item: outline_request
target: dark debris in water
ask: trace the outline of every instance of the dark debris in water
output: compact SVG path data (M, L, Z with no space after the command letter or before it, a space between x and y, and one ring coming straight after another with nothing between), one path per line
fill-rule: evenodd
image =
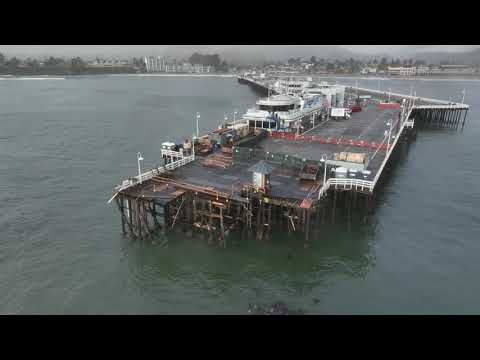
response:
M273 304L265 306L256 304L249 304L248 313L252 315L303 315L305 311L299 310L295 310L289 309L285 303L281 302L277 302Z

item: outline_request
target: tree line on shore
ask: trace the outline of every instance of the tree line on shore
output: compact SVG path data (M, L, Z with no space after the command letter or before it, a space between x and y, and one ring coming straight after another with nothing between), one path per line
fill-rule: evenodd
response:
M0 74L19 75L36 75L40 74L45 75L75 75L105 73L137 73L146 71L144 58L135 58L127 64L112 64L109 66L92 66L83 59L79 57L75 57L67 59L58 57L51 56L43 60L32 58L20 59L16 57L7 58L4 54L0 52ZM226 61L222 60L218 54L204 54L194 53L186 60L192 64L200 64L206 66L212 66L215 71L220 72L226 72L230 69ZM97 65L102 62L97 58ZM178 63L174 59L173 63Z
M57 75L75 75L96 73L103 72L132 72L133 68L124 67L120 66L102 69L96 69L88 66L85 60L79 57L70 58L70 59L59 58L51 56L44 60L35 59L30 57L22 60L15 57L7 58L4 54L0 53L0 74L23 75L33 75L37 74L48 75L52 74Z

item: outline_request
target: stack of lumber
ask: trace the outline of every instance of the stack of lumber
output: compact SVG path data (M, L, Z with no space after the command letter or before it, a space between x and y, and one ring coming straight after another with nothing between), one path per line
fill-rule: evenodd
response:
M357 153L345 152L341 152L339 153L335 153L334 156L335 161L343 161L361 164L365 163L364 162L366 157L366 153Z
M204 160L202 161L202 165L209 167L221 168L225 169L233 165L233 157L229 156L223 154L217 153L209 156Z

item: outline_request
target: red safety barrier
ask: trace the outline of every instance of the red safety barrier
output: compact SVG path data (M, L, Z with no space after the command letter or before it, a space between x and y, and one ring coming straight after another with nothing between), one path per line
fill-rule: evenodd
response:
M275 132L271 133L272 138L282 139L290 141L316 142L322 144L332 144L337 145L352 146L364 148L378 149L387 150L387 144L380 144L376 142L370 142L363 140L359 140L336 138L324 138L319 136L313 135L301 135L297 136L295 133Z
M385 109L400 109L400 104L398 103L379 103L378 105L378 109L384 110Z

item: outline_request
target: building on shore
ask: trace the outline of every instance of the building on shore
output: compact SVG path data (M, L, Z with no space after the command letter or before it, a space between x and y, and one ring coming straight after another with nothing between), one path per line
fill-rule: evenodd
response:
M144 57L146 72L151 73L163 72L172 73L180 72L183 73L208 73L213 72L213 67L200 64L192 64L188 62L178 63L175 61L171 62L167 62L165 58L159 56L155 57L153 55L149 57Z
M205 66L201 64L194 64L194 72L197 73L210 73L212 71L212 67L210 66Z
M105 59L101 59L97 58L96 60L88 63L86 67L93 68L104 68L125 67L130 67L133 65L127 60L115 60L109 59L111 60Z
M167 72L178 72L179 65L178 67L177 64L165 64L165 66L164 71Z
M472 75L476 73L476 69L474 67L466 65L452 65L428 66L422 65L424 66L400 67L388 67L387 71L388 75L409 76L416 76L439 75Z
M377 74L377 68L371 67L366 67L361 70L361 75Z
M409 76L415 76L416 74L416 67L393 67L389 66L388 69L388 74L390 75Z
M159 56L155 57L153 56L149 56L151 57L145 57L144 60L147 72L161 72L165 71L166 64L165 59Z
M435 69L435 73L442 74L473 74L477 71L474 67L467 65L440 65L439 67Z

